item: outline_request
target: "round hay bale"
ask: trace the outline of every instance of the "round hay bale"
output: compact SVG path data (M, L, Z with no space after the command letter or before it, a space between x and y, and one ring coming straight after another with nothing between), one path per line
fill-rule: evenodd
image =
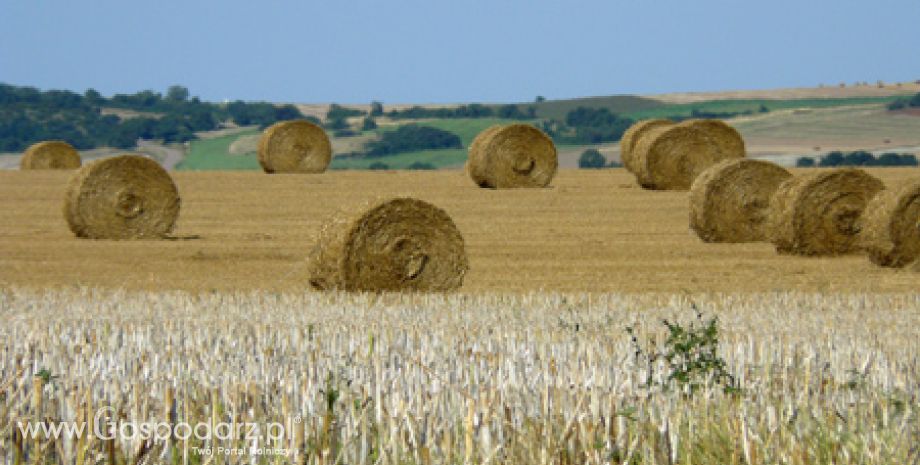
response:
M475 183L481 187L494 188L539 188L548 186L555 174L558 167L557 151L552 140L540 130L528 124L512 124L503 126L493 126L481 132L470 146L466 167L468 173Z
M708 134L713 143L718 146L721 153L732 154L738 157L744 157L746 152L744 141L739 132L734 128L721 120L715 119L693 119L681 123L695 128Z
M635 159L632 155L636 145L641 138L650 130L657 127L670 126L676 123L665 119L646 119L638 122L629 127L620 140L620 157L622 165L630 172L635 173Z
M31 145L24 153L20 162L20 170L51 169L78 169L81 165L81 159L79 154L69 143L62 141L45 141Z
M870 200L883 189L883 182L859 169L844 168L787 179L779 186L771 201L768 227L770 238L778 252L800 255L838 255L852 252L858 248L859 219Z
M770 162L742 158L724 160L710 167L694 180L690 193L690 226L704 242L728 242L732 243L762 241L767 239L766 221L769 212L770 200L780 184L792 176L787 170Z
M724 159L741 158L745 156L744 145L736 131L723 123L711 120L691 120L674 125L663 125L648 129L636 144L631 154L635 174L640 185L645 188L663 190L687 190L698 175L707 168Z
M64 215L70 229L77 237L100 239L127 239L163 237L173 229L179 212L180 200L176 186L168 174L156 161L137 155L123 155L91 162L75 173L68 183L64 205Z
M266 173L321 173L325 171L332 159L332 149L330 141L324 130L319 126L307 120L291 120L277 123L271 126L264 131L259 141L257 149L258 159L261 166Z
M410 198L396 198L364 205L360 208L347 210L334 215L321 229L318 240L310 255L309 268L310 284L314 289L323 290L336 289L350 291L448 291L459 288L468 269L468 265L463 238L448 214L441 209L423 201Z
M877 265L891 267L903 267L920 259L920 180L914 180L896 189L889 189L876 196L868 205L861 220L861 242L871 261Z

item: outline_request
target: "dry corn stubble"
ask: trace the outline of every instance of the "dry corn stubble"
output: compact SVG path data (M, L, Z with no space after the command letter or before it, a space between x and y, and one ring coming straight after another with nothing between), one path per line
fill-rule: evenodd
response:
M388 200L369 202L357 208L342 210L327 221L322 228L310 257L309 268L310 284L317 290L337 289L351 291L451 291L459 288L469 267L462 236L449 215L442 209L423 201L410 198L396 198Z
M791 178L781 184L771 201L768 230L770 237L778 252L800 255L838 255L853 252L858 248L859 219L870 200L885 187L881 181L859 169L843 168Z
M773 163L743 158L724 160L710 167L694 180L690 193L690 226L704 242L728 242L733 243L763 241L767 239L766 220L769 213L770 200L780 184L791 176L787 170Z
M539 188L548 186L555 175L558 168L557 152L552 139L540 130L528 124L512 124L504 126L492 126L479 134L470 146L466 168L468 173L475 183L481 187L494 188Z
M180 200L177 188L169 175L157 162L139 155L123 155L95 161L84 166L71 177L65 194L63 214L72 232L79 237L101 239L126 239L163 237L173 229L179 213Z
M888 189L879 194L869 203L861 220L861 242L871 261L879 266L903 267L920 258L920 180L914 180L896 188Z
M307 120L293 120L276 123L264 131L259 141L257 152L260 165L266 173L322 173L327 169L332 157L332 150L331 143L323 128Z
M78 169L81 165L81 159L79 153L69 143L62 141L45 141L31 145L24 153L20 162L20 169L25 170L48 169Z

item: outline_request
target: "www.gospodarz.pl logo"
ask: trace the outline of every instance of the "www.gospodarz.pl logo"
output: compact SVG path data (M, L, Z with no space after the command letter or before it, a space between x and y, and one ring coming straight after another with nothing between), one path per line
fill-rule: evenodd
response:
M293 440L294 425L302 421L300 417L286 419L284 423L278 422L255 423L247 422L199 422L195 423L183 422L144 422L113 420L115 412L113 407L103 407L97 411L93 418L92 428L85 422L17 422L17 427L22 438L33 439L56 440L61 438L78 439L90 435L99 440L147 441L164 442L170 440L188 441L193 439L211 444L217 441L245 441L252 444L278 444ZM213 446L214 447L191 448L193 452L203 455L244 455L248 454L269 455L289 455L291 450L284 448L240 448Z

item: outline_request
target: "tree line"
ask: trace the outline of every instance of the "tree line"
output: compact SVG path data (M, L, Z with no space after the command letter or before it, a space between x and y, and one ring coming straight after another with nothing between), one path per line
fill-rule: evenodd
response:
M846 153L839 151L831 152L821 157L817 161L813 158L809 157L801 157L797 159L796 167L827 167L850 166L918 166L918 158L913 154L908 154L886 153L876 156L866 151L863 150Z
M900 110L908 108L915 108L920 107L920 92L912 97L906 98L900 98L894 101L888 105L888 109L893 111L896 110Z
M227 104L208 103L190 95L188 89L182 86L170 86L165 95L149 90L142 91L132 94L115 94L107 99L94 89L89 89L82 94L64 90L42 91L32 87L22 87L0 83L0 152L20 152L32 144L44 140L64 140L78 149L83 150L104 146L126 149L135 147L137 140L161 140L167 143L184 142L196 139L195 132L217 129L223 122L231 121L239 125L257 125L265 127L278 121L305 117L294 105L275 105L270 103L237 101ZM124 117L103 110L118 109L136 111L140 116Z

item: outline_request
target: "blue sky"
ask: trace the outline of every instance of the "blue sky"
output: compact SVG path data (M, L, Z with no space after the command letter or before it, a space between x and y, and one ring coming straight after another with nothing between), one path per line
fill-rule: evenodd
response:
M128 0L0 0L0 82L81 91L91 87L106 95L149 89L164 91L170 84L185 84L193 94L212 101L230 99L306 102L363 103L375 99L385 102L530 102L536 95L557 98L598 95L790 87L854 81L902 81L920 79L919 0L877 1L714 1L710 0L580 1L501 0L483 1L388 1L162 0L143 2Z

